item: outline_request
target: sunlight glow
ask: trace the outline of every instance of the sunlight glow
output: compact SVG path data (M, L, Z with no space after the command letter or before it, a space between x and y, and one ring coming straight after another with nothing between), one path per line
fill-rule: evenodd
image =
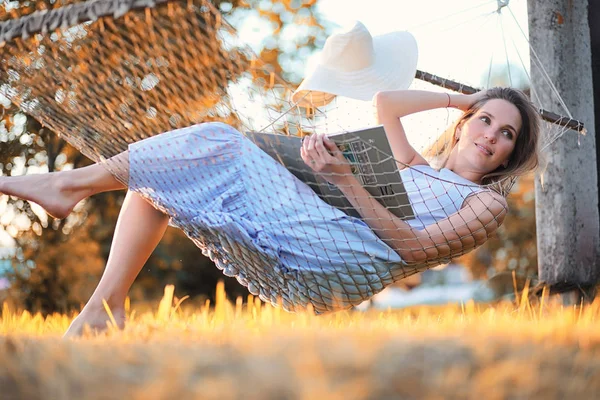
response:
M372 0L367 7L362 0L319 0L318 9L333 29L332 34L348 31L358 19L376 36L395 31L407 30L415 36L419 47L418 69L476 87L504 86L508 85L524 89L528 88L529 52L527 41L527 9L525 0L513 0L498 13L498 0L425 0L418 2L390 2L386 0ZM418 152L423 150L460 114L451 110L436 110L431 112L409 116L403 119L409 139ZM328 118L336 123L327 133L358 129L374 125L373 110L370 102L338 97L332 106L326 109ZM257 51L264 46L268 48L273 30L268 23L261 23L257 16L251 16L242 21L238 21L239 37ZM233 89L237 106L242 106L253 119L262 113L259 104L249 104L243 97L243 88ZM320 51L316 51L305 63L301 76L307 76L319 62ZM415 79L411 89L443 90Z

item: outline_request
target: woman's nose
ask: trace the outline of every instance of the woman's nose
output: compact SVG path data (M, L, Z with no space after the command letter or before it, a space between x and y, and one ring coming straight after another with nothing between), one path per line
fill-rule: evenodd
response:
M484 138L492 143L496 143L497 139L497 137L496 133L494 129L489 128L485 130L484 134Z

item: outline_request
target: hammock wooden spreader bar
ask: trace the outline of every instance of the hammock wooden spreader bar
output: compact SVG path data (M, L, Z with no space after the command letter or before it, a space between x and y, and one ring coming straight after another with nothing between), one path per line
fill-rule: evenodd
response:
M447 89L466 94L472 94L478 92L480 89L475 88L449 79L440 77L417 69L416 78ZM585 134L585 128L583 122L542 109L540 109L539 112L542 119L557 125L572 129Z

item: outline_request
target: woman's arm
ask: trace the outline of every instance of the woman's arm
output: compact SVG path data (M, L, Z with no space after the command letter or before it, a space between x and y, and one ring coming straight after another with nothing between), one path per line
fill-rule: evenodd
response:
M459 211L436 223L428 226L421 230L414 228L390 212L370 195L353 176L343 184L339 182L338 187L353 206L360 214L362 218L377 235L400 255L405 262L411 262L420 263L437 259L458 256L465 253L486 242L502 223L507 212L506 200L501 195L491 191L479 192L468 197Z
M372 196L358 181L350 171L350 167L334 142L321 135L314 135L306 139L301 150L301 155L305 162L322 175L331 183L336 185L373 231L402 257L405 262L418 263L460 255L484 243L493 234L503 221L507 211L507 204L505 198L491 190L474 194L466 199L461 210L445 219L420 230L414 228L390 212L376 200Z
M378 123L383 125L395 159L402 164L411 166L418 165L428 165L427 161L410 145L400 119L401 117L426 110L445 107L452 107L465 110L479 98L483 92L472 95L452 94L413 90L401 90L397 91L377 92L373 98L373 104L376 110L376 115Z

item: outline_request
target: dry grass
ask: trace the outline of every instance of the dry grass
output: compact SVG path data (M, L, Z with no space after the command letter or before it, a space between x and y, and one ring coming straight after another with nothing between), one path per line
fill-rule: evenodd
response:
M545 301L534 306L525 301L488 306L469 305L395 311L343 312L327 316L295 315L254 302L229 304L220 290L216 306L185 309L173 304L172 289L168 287L157 311L140 314L130 310L130 322L124 331L111 330L105 335L90 335L77 340L62 341L61 336L70 321L69 316L57 315L46 317L11 311L5 304L0 322L0 399L134 399L251 398L346 399L399 398L415 399L468 398L478 399L515 398L531 399L594 398L600 391L600 302L578 307L565 307Z

